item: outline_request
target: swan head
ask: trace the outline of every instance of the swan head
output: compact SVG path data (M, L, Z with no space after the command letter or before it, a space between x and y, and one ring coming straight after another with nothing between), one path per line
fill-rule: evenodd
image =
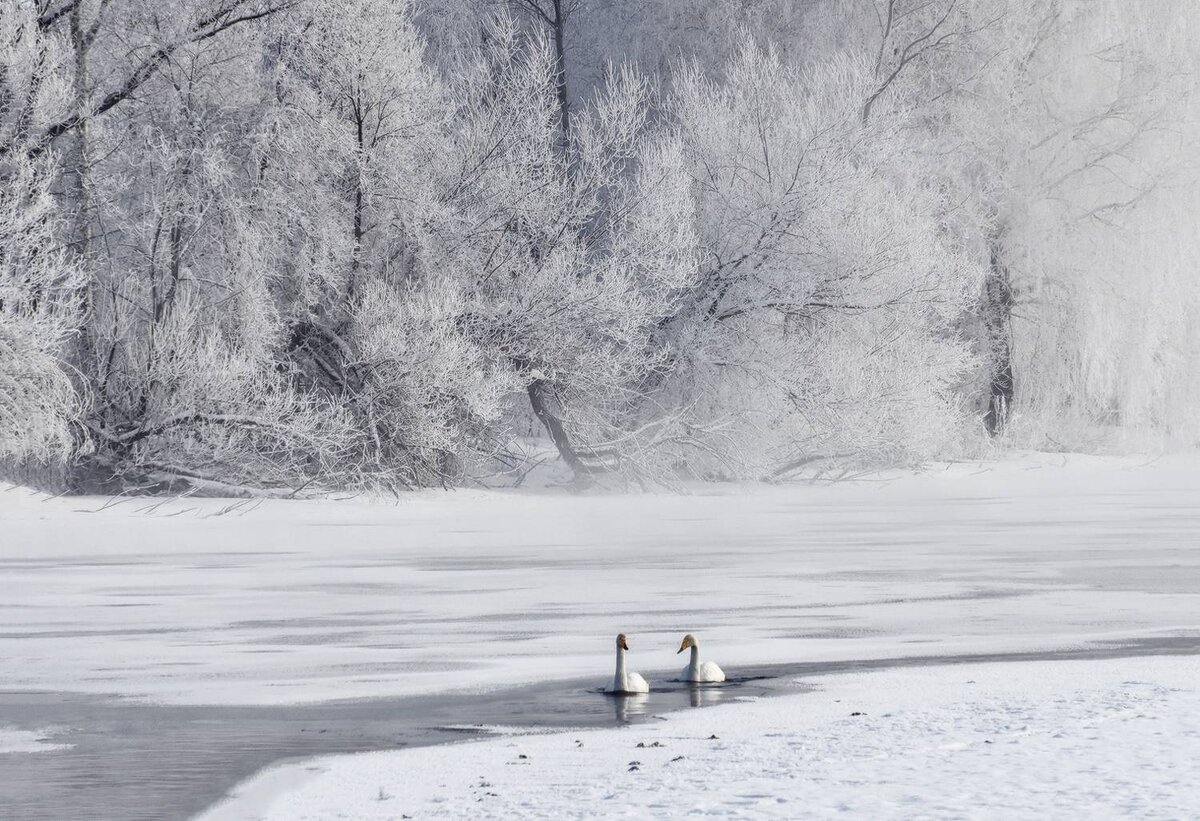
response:
M697 647L698 645L693 635L687 634L683 639L677 654L682 653L683 651L692 647Z
M626 636L623 632L616 637L616 642L618 649L629 650Z

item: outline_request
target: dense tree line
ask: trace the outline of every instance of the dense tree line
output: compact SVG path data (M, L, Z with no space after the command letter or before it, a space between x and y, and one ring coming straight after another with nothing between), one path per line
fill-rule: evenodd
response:
M49 477L77 489L197 486L219 490L375 485L395 488L485 480L518 482L551 449L575 477L781 478L814 464L911 462L998 446L1093 448L1136 435L1193 447L1200 439L1200 256L1194 229L1200 132L1194 98L1200 15L1187 0L1128 5L1117 0L715 0L688 11L672 0L0 0L0 464L9 475Z

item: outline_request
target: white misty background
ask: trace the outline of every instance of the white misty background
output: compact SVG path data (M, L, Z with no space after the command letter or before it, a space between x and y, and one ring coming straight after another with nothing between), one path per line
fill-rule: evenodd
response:
M300 488L518 483L544 462L574 481L786 478L806 470L907 463L1012 448L1088 450L1194 447L1200 437L1200 317L1197 73L1200 68L1200 6L1190 0L713 0L701 4L656 0L0 0L0 470L14 479L81 490L202 488L224 492L278 492Z

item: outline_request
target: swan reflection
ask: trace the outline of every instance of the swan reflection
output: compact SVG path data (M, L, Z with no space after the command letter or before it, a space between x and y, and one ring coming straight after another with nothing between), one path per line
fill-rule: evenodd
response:
M689 687L689 698L691 707L709 707L723 702L726 697L725 688L719 687L693 685Z
M625 695L612 695L611 699L616 720L621 723L629 723L633 717L646 715L649 696L645 692Z

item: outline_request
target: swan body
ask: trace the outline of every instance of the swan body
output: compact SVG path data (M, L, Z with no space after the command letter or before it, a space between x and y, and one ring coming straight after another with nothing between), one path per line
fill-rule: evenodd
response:
M625 657L628 646L626 637L623 633L617 636L616 645L616 667L612 686L604 692L611 694L634 694L649 693L650 689L648 683L639 673L627 671Z
M650 692L649 684L638 672L632 672L627 674L623 692L638 694L646 694Z
M726 681L726 677L722 669L714 662L710 661L700 662L697 640L689 633L684 638L677 654L690 648L691 652L689 664L682 671L681 680L694 683L717 683Z

